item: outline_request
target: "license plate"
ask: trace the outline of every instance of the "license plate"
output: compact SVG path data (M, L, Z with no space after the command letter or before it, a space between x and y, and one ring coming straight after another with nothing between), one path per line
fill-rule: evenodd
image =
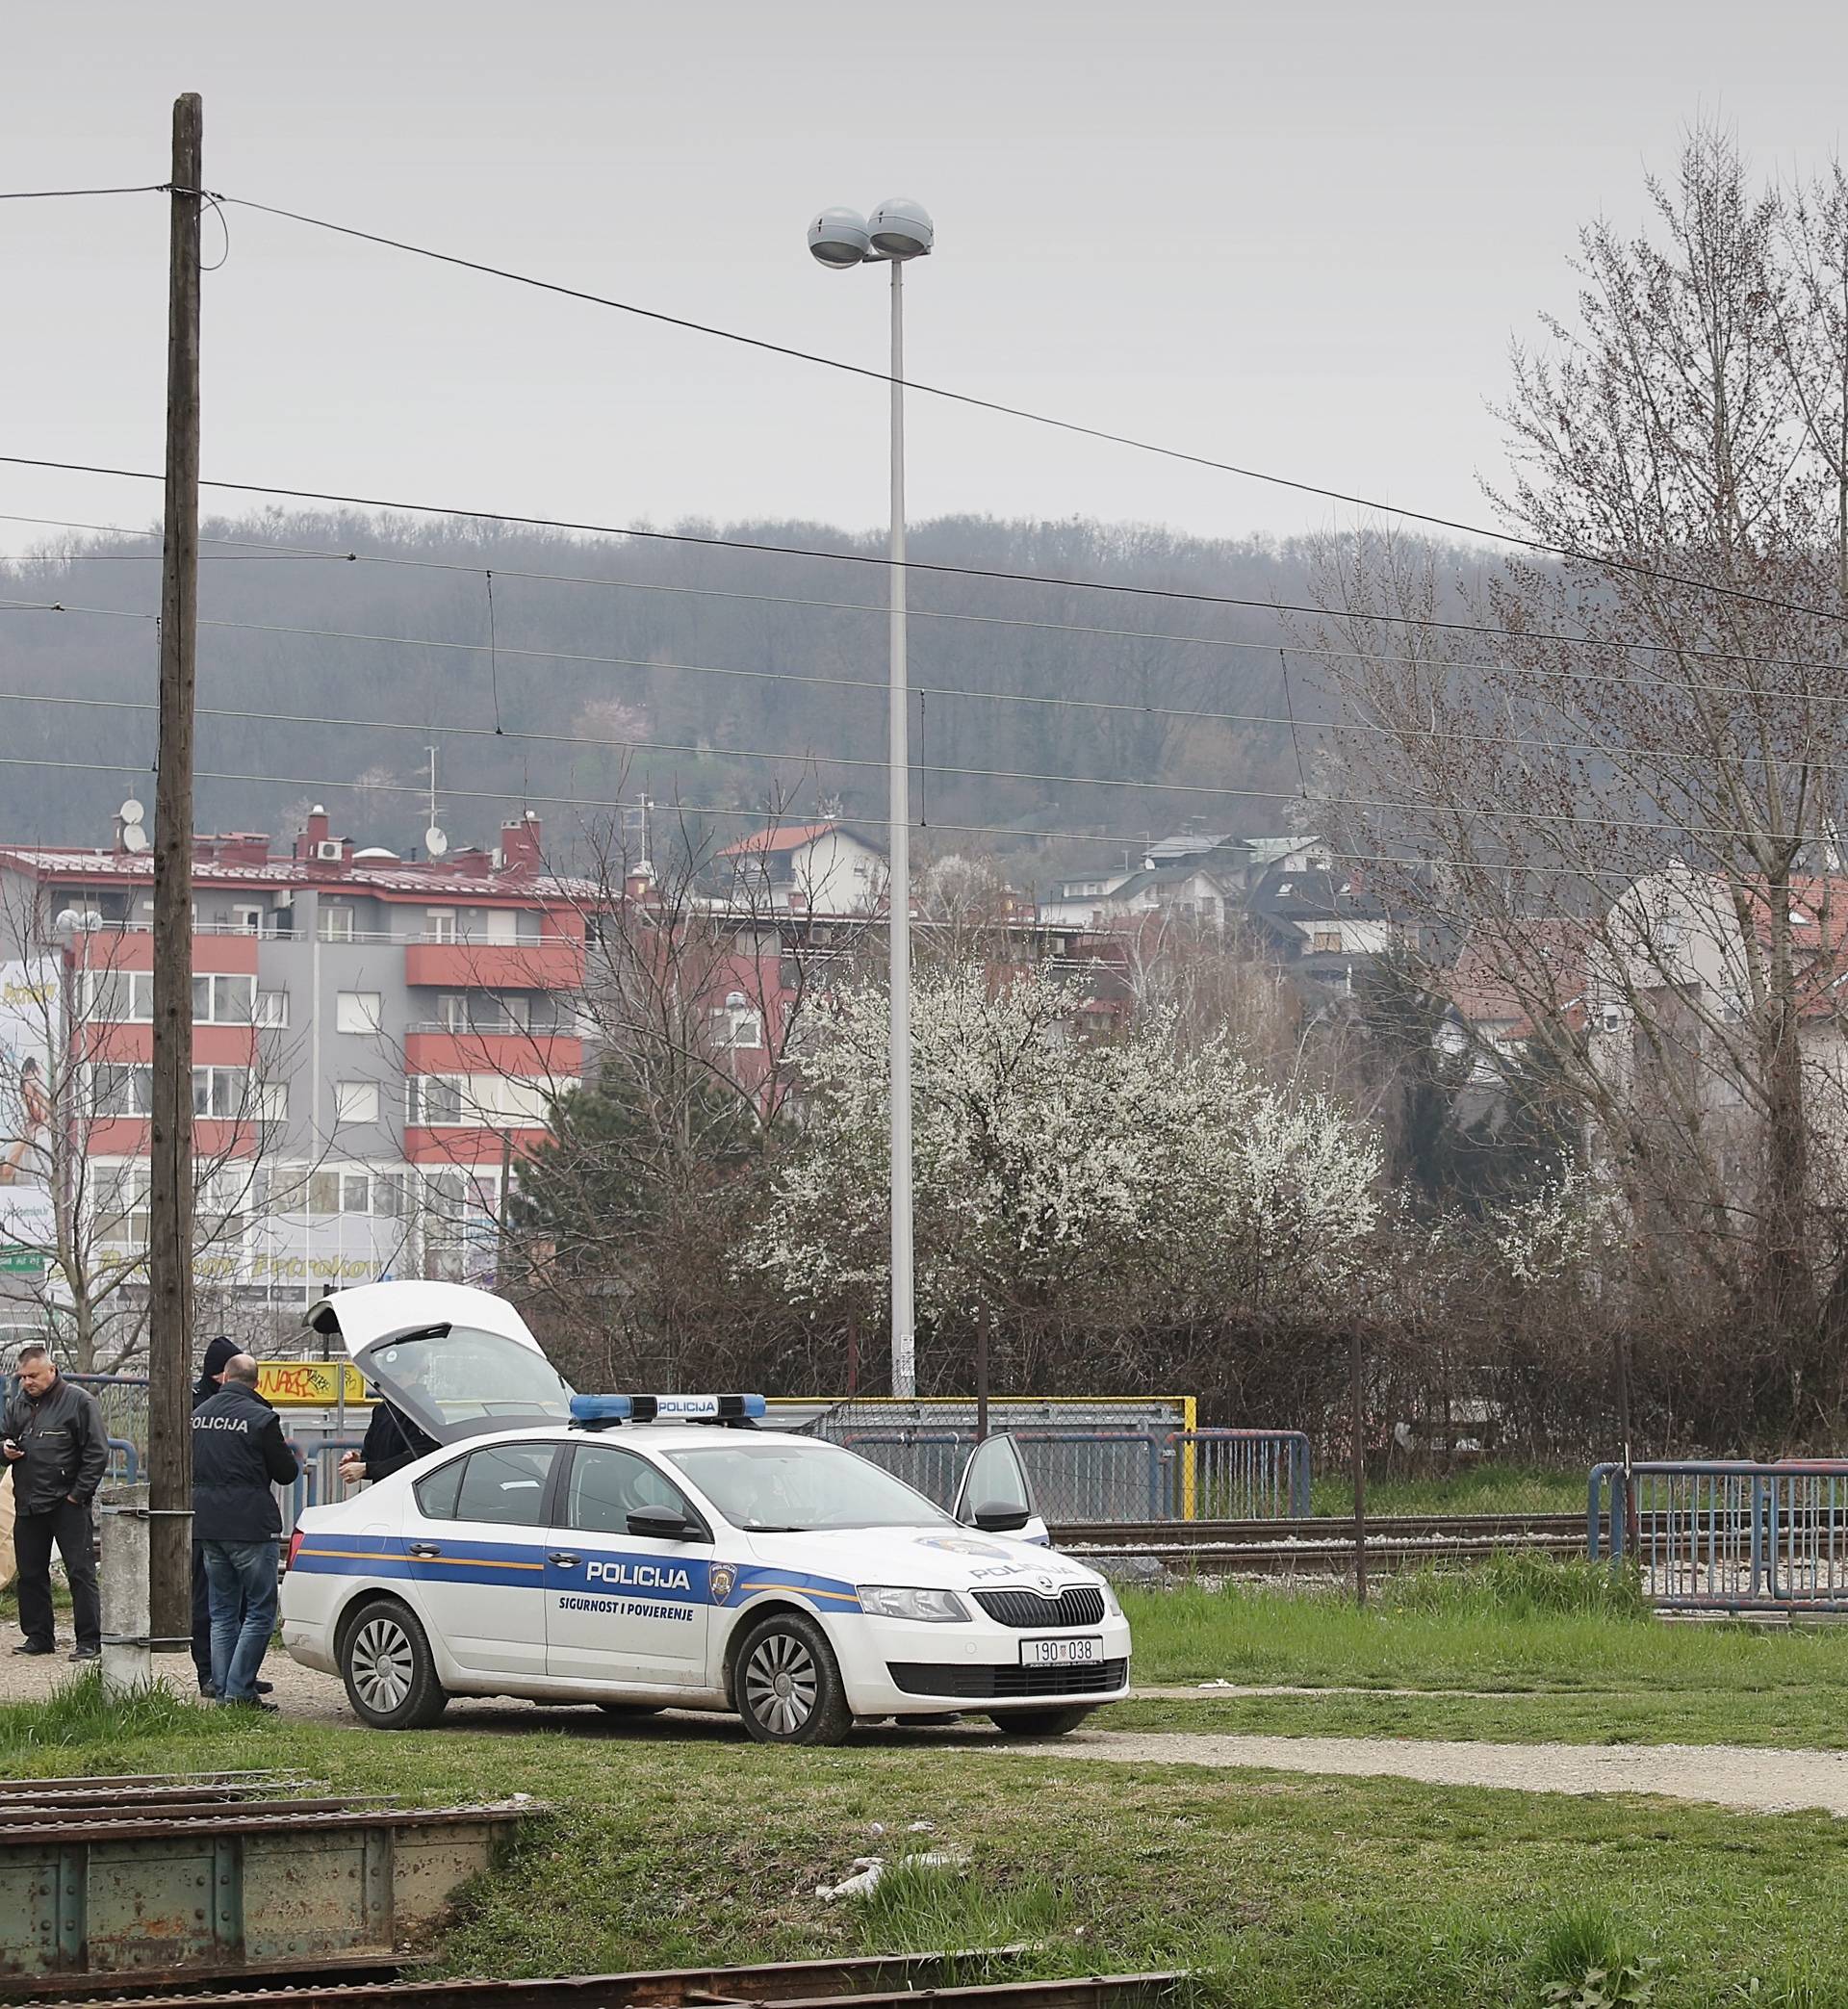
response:
M1034 1666L1101 1663L1104 1658L1102 1637L1064 1637L1022 1640L1019 1647L1020 1664Z

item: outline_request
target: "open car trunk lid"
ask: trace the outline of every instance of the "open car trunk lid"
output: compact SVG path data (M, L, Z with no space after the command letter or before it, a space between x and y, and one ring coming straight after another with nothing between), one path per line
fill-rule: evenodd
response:
M567 1421L573 1389L557 1373L514 1307L493 1294L451 1283L406 1280L365 1285L333 1294L311 1308L306 1322L318 1334L340 1341L348 1356L381 1395L440 1445L485 1431Z

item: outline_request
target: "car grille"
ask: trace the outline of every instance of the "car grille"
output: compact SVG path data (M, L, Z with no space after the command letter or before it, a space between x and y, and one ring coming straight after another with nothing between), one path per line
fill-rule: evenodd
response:
M1057 1630L1091 1627L1102 1624L1106 1612L1102 1591L1093 1585L1069 1586L1057 1596L1048 1597L1024 1589L976 1590L970 1593L987 1615L1004 1625L1017 1629Z
M887 1663L893 1685L905 1693L976 1701L1048 1698L1110 1693L1125 1685L1128 1661L1121 1659L1087 1665L1027 1666L933 1663Z

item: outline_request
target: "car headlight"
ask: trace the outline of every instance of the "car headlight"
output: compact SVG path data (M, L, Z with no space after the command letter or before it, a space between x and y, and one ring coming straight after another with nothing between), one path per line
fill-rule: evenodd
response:
M1106 1616L1119 1618L1124 1616L1123 1610L1112 1584L1105 1579L1100 1578L1098 1586L1101 1590Z
M885 1617L933 1622L967 1622L971 1615L955 1592L938 1589L872 1584L856 1586L864 1611Z

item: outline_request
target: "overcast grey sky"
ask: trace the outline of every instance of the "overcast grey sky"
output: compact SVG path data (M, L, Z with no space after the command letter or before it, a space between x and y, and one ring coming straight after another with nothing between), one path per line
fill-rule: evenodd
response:
M1276 5L938 0L934 6L639 5L633 0L325 0L316 6L71 1L8 11L0 131L7 188L162 180L173 94L203 91L209 184L868 364L884 363L884 273L824 273L803 247L812 209L904 192L934 210L941 247L908 285L911 375L1442 513L1482 517L1476 480L1500 462L1485 398L1501 392L1508 337L1573 295L1565 259L1586 217L1640 218L1644 165L1668 166L1686 121L1717 113L1767 170L1810 169L1838 146L1848 13L1833 0L1557 0L1546 9L1424 0L1276 0ZM886 507L881 388L235 211L228 264L205 282L206 474L615 523L783 513L874 526ZM8 451L158 467L164 358L165 207L153 196L81 203L1 203L0 383ZM927 400L913 401L911 508L1154 520L1209 534L1285 533L1330 520L1325 504ZM0 508L145 523L156 498L128 484L0 468Z

